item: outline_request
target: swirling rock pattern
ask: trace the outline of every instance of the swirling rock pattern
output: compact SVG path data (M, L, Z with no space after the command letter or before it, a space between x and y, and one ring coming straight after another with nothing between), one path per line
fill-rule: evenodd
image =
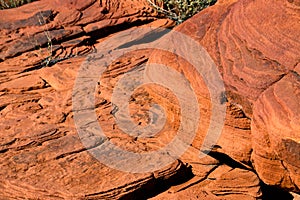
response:
M300 181L299 169L300 105L300 86L299 1L235 0L221 0L215 5L201 12L175 29L193 38L207 50L217 66L226 87L227 107L224 127L216 149L204 158L199 158L199 150L209 125L211 104L209 91L201 77L195 77L192 67L187 61L168 53L150 49L133 52L120 58L109 66L100 79L96 94L95 104L98 121L110 141L126 150L136 152L154 151L169 143L175 135L180 123L179 115L180 107L171 91L156 85L138 88L131 97L129 104L131 116L137 124L143 126L149 122L147 111L152 103L158 103L164 107L168 118L166 124L160 133L150 138L135 138L123 133L116 124L112 110L111 96L114 87L123 74L129 71L144 70L147 63L154 62L164 64L184 74L195 90L201 115L199 130L191 146L184 155L170 165L151 173L132 174L107 167L89 154L85 146L81 143L74 124L72 106L72 91L79 67L90 53L95 51L95 45L103 41L118 32L142 26L163 27L174 27L174 22L163 18L143 0L122 1L110 0L102 1L90 0L86 1L72 0L58 1L40 0L17 8L0 11L0 117L0 199L143 199L148 198L161 199L260 199L265 193L261 180L268 185L299 193ZM94 148L102 142L94 141L89 148Z
M299 182L300 178L299 169L300 164L299 159L300 146L299 141L299 118L300 113L299 106L299 95L300 83L299 74L295 71L291 71L291 72L264 92L257 101L254 107L254 113L252 125L253 135L253 147L254 151L252 157L254 165L263 181L272 185L277 185L295 191L299 191Z
M299 20L299 4L295 1L272 2L268 1L244 1L223 1L213 7L202 12L175 29L192 37L205 47L217 65L224 81L228 101L225 125L223 132L218 144L222 148L222 152L234 159L253 166L261 180L270 185L284 188L290 191L299 192L299 142L300 130L299 91L300 87L299 82L299 57L300 44L298 39L300 31ZM150 57L149 61L163 63L171 67L173 62L171 58L162 56L162 52L157 51ZM190 79L192 83L196 82L193 74L189 69L189 64L179 61L176 65ZM202 129L199 133L200 142L193 144L197 148L201 143L201 135L205 134ZM204 89L204 85L197 85L197 89ZM202 112L205 118L209 118L209 114ZM206 96L198 93L200 99ZM205 100L198 100L205 105Z

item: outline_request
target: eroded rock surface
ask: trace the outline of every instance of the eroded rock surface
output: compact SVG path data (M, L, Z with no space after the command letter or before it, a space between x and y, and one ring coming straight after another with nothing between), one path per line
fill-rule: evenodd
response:
M203 11L175 29L178 31L184 33L198 41L209 53L215 62L222 76L226 88L227 108L225 123L222 134L218 142L218 153L223 153L231 158L235 160L254 167L260 179L269 185L280 187L292 191L299 192L299 139L300 133L299 88L299 55L300 45L298 40L300 28L299 23L299 5L293 1L272 2L262 1L220 1L214 7ZM196 91L200 90L205 91L206 87L196 78L194 67L174 56L160 51L155 51L148 61L161 63L181 71L191 82ZM200 110L205 119L209 119L210 114L206 109L208 104L206 102L207 94L198 92L198 101L205 105ZM204 129L199 131L199 136L193 144L194 148L199 148L203 140Z
M108 167L92 156L79 138L75 125L72 107L73 88L79 68L86 60L89 54L97 51L97 44L107 40L112 36L127 29L134 30L138 27L154 27L153 30L159 32L159 27L172 28L175 24L170 20L164 19L143 0L123 1L78 1L74 0L58 1L41 0L13 9L0 11L1 16L0 23L0 142L0 199L123 199L260 199L265 193L260 180L269 185L299 193L300 181L299 169L300 105L300 79L299 8L297 1L276 1L224 0L198 14L175 29L194 39L204 47L213 59L220 73L226 88L226 114L221 136L212 152L204 158L199 158L199 151L210 123L212 104L209 91L202 77L195 75L195 70L188 61L169 53L151 49L145 49L125 54L109 65L99 79L99 83L95 95L95 112L99 122L109 141L127 151L142 153L159 149L165 146L176 136L180 123L180 104L171 91L158 85L152 85L138 88L129 99L130 116L137 125L142 127L148 124L150 119L148 111L151 105L156 103L164 107L167 117L166 124L159 133L149 138L134 137L122 132L115 120L117 109L112 103L111 97L115 86L125 73L136 71L146 71L145 66L150 63L160 63L178 71L186 77L196 93L201 117L196 137L186 152L171 164L154 172L142 173L131 173ZM91 142L88 149L95 149L103 144L103 140L96 140L90 135ZM136 167L143 163L137 162Z

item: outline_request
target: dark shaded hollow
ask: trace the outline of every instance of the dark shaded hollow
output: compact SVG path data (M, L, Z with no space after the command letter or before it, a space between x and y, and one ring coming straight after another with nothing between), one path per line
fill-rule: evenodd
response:
M126 195L119 199L122 200L146 200L166 191L172 186L178 185L183 183L189 180L194 177L194 176L190 167L186 166L184 166L175 174L169 178L164 180L165 179L154 179L145 185L141 188L134 192Z

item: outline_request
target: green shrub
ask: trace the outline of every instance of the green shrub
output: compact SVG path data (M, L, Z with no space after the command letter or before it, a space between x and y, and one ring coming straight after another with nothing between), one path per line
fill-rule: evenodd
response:
M148 0L149 3L156 9L160 12L164 14L168 17L174 20L178 23L181 23L194 15L205 8L212 5L216 3L217 0L155 0Z
M6 9L18 7L27 3L29 3L35 0L0 0L0 10L2 9Z

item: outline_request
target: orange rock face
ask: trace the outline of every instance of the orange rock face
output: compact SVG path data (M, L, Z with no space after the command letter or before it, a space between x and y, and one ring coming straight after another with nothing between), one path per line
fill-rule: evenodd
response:
M232 157L245 163L250 161L262 181L269 185L278 186L293 191L299 192L299 139L300 133L299 88L299 53L300 47L298 39L300 30L299 21L299 4L295 1L270 2L264 1L237 1L233 3L225 1L209 9L205 10L175 29L189 35L202 44L210 54L219 68L225 85L228 102L226 120L222 135L218 143L224 152ZM168 58L163 61L169 63ZM154 55L153 62L157 60Z
M107 65L101 76L95 72L97 84L93 93L93 107L85 107L87 102L75 102L83 108L74 107L74 99L79 96L79 100L87 98L84 90L76 91L79 76L82 84L89 78L79 73L95 54L101 58L99 44L105 44L110 51L105 56L109 56L123 48L137 45L146 41L132 36L132 41L110 39L129 30L133 33L149 26L163 41L170 33L163 32L161 28L173 28L175 23L159 15L145 0L119 1L114 0L100 1L92 0L86 1L72 0L58 1L40 0L17 8L0 11L0 158L0 199L183 199L253 199L278 197L278 193L268 194L265 184L299 194L300 182L300 86L299 1L281 1L221 0L215 5L205 10L173 29L193 39L207 51L215 64L225 89L225 93L216 100L225 107L224 121L212 123L211 119L215 119L213 96L206 77L199 76L190 61L164 50L143 48L120 56ZM152 63L165 65L187 79L183 86L194 89L195 99L189 98L188 90L180 90L183 101L170 89L158 84L149 84L136 88L127 102L134 129L128 125L130 134L122 129L116 119L126 120L119 105L115 105L112 99L119 83L130 73L145 74L151 78L151 71L147 67ZM172 152L164 154L164 159L173 161L153 171L137 170L151 159L158 161L153 166L163 162L159 155L143 157L146 153L158 151L174 141L178 141L175 151L180 151L186 144L175 139L183 126L189 130L193 128L192 119L186 120L186 125L182 126L182 104L189 105L186 109L191 115L198 110L200 115L195 136L184 153L177 158ZM219 137L211 152L205 157L198 156L211 124L216 124L222 127ZM154 104L160 104L165 114L165 121L157 134L149 135L138 132L160 118L161 112ZM108 143L120 147L121 152L130 152L140 156L131 163L131 157L125 160L122 153L106 150ZM89 124L85 118L76 118L77 113L85 110L94 112L96 119ZM110 165L93 155L96 151L107 152L103 156L120 158ZM171 46L172 42L189 52L191 46L171 40L165 42ZM106 137L97 134L90 124L98 123ZM164 76L172 86L181 87L177 80ZM141 77L132 75L127 85L137 82ZM281 192L281 199L290 198L290 194ZM85 128L85 135L80 134L78 124ZM136 170L120 170L129 164ZM195 107L191 107L194 100L199 104ZM147 37L149 33L141 33L141 37ZM158 74L163 73L163 69L157 68ZM149 131L157 128L149 126ZM131 34L122 37L129 39ZM212 81L218 78L210 77Z

